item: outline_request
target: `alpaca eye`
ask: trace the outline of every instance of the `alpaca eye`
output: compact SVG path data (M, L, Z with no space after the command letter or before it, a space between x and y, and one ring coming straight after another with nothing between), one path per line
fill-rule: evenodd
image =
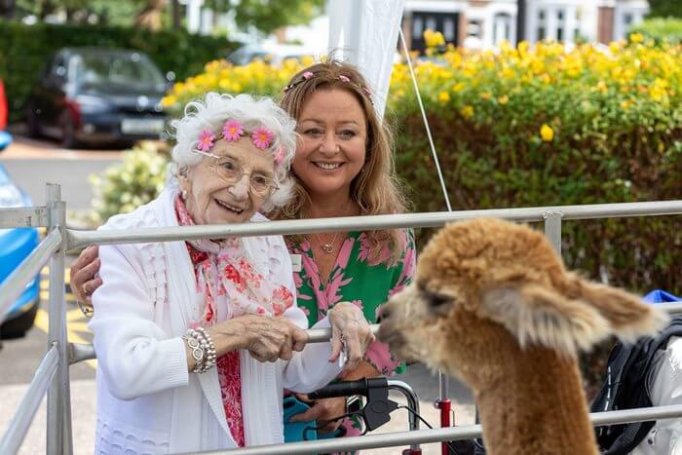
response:
M429 292L425 292L425 298L430 308L436 310L441 310L447 305L451 304L453 301L452 297L441 294L433 293Z

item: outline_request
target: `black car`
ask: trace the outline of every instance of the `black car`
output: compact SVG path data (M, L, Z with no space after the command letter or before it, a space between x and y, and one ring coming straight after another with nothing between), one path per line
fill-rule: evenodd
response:
M43 135L59 139L65 148L73 148L82 143L109 143L118 142L131 143L137 140L159 138L165 128L166 118L160 102L170 83L148 56L141 52L132 50L119 50L91 47L87 48L63 48L54 55L44 69L28 100L26 116L29 135L36 137Z

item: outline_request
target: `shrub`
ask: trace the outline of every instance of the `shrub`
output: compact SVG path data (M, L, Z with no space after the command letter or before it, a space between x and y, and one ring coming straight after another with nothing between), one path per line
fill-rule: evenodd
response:
M678 18L657 18L653 19L648 19L637 25L630 30L630 37L637 34L654 40L658 43L666 43L670 45L678 44L682 43L682 19Z
M157 142L143 141L130 150L123 153L121 162L114 165L105 170L102 175L90 175L90 182L93 187L94 193L93 206L95 221L98 225L112 216L121 213L127 213L157 197L164 187L168 157L165 146Z

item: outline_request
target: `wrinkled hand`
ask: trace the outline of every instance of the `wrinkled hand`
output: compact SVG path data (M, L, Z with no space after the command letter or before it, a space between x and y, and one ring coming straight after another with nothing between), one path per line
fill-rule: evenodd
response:
M70 271L70 284L72 292L80 306L82 311L87 314L93 311L91 296L94 291L102 285L102 281L98 274L101 264L98 254L98 245L91 245L84 249L76 260L72 263Z
M304 412L292 416L290 422L299 422L316 420L320 432L332 432L339 428L343 419L334 420L346 413L346 397L334 397L336 398L320 399L310 403L311 407ZM306 395L297 395L302 401L309 402Z
M338 302L328 314L331 326L332 326L332 351L329 361L332 362L337 361L343 347L342 338L345 340L347 351L347 358L344 371L354 370L362 360L369 345L375 340L375 336L372 334L371 329L360 308L349 302Z
M232 320L243 325L245 341L243 348L248 350L255 359L261 362L273 362L279 359L290 360L295 352L302 351L308 340L308 334L290 321L282 317L272 317L253 315L246 315Z

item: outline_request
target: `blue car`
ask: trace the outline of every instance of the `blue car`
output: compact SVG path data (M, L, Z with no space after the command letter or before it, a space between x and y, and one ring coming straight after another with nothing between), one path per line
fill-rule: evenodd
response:
M33 325L40 301L40 277L36 276L32 281L28 283L24 291L11 307L0 328L0 339L6 339L23 337ZM14 229L0 229L0 283L4 281L36 247L40 243L39 231L34 228L18 228ZM4 166L0 163L0 208L5 208L27 206L32 206L32 201L28 195L12 182Z

